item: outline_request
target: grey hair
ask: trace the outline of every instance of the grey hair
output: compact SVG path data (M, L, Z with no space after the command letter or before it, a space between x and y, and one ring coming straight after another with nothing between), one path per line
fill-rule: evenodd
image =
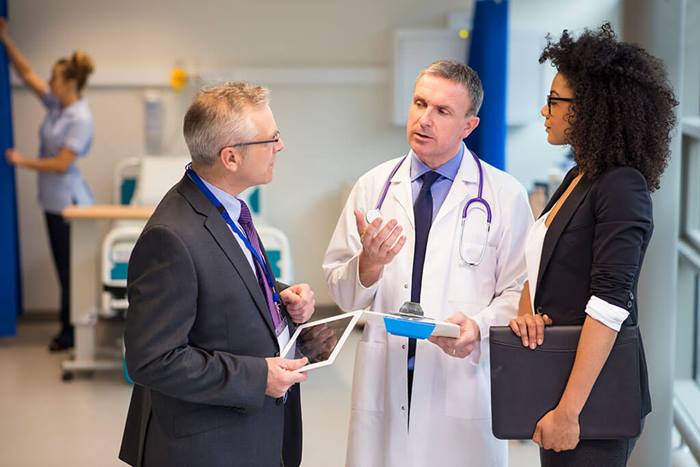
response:
M244 82L230 82L220 85L201 89L190 106L184 118L183 129L184 137L192 159L195 165L210 166L217 160L219 153L224 147L232 145L254 137L256 129L248 114L248 110L263 107L269 104L270 91L265 87Z
M480 110L483 100L484 93L482 83L477 73L469 66L461 62L454 60L440 60L434 62L419 73L416 82L425 74L433 75L462 85L466 90L471 101L471 105L466 116L477 116Z

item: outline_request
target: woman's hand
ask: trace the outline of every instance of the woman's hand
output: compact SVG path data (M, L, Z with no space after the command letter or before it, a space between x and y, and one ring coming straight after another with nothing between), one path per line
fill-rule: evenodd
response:
M511 320L508 325L516 335L520 337L524 346L534 350L538 345L542 345L544 341L544 327L552 324L552 320L546 314L542 315L526 313L520 315L516 318Z
M0 17L0 40L5 41L9 34L9 28L7 20L5 17Z
M544 449L557 452L574 449L578 445L580 437L580 430L578 414L558 406L543 416L538 422L532 439L537 444Z
M8 164L15 166L21 166L25 159L21 154L21 153L13 148L8 148L5 153L5 157Z
M9 35L9 26L6 17L0 17L0 40L3 44L8 57L18 75L27 86L41 99L49 90L49 85L33 71L28 59L23 55L11 39Z

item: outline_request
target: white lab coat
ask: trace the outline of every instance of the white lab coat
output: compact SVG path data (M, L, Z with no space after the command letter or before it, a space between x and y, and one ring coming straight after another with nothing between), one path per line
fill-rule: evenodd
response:
M382 327L367 325L357 347L352 394L352 404L346 465L355 467L432 466L486 467L507 465L507 443L494 437L491 430L488 343L489 325L504 325L516 315L519 296L526 274L524 246L527 231L533 220L524 189L512 176L484 163L484 196L493 210L493 220L486 253L481 264L475 268L460 264L458 253L461 211L468 198L477 196L478 170L472 157L466 151L459 170L445 201L434 218L428 239L420 302L427 316L443 319L460 310L479 323L482 340L476 351L466 359L452 358L428 341L418 340L410 422L408 430L407 368L407 339L387 334ZM382 208L383 219L395 218L404 228L407 240L400 253L384 269L380 281L366 289L358 281L358 258L361 247L353 213L354 208L366 210L374 208L387 177L399 159L386 162L363 175L353 188L328 247L323 266L327 283L336 301L343 310L368 309L383 312L395 312L410 296L414 244L413 209L409 156L394 177ZM470 233L465 230L465 244Z

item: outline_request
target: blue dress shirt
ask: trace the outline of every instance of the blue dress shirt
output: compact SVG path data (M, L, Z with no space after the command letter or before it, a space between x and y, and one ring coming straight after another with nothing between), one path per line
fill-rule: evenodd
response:
M422 183L421 176L425 173L432 170L441 175L433 184L430 191L433 199L433 214L432 218L434 219L445 199L458 172L464 153L464 144L461 144L459 150L454 157L436 169L432 169L422 162L412 149L409 153L411 161L410 174L413 204L415 202L420 190Z
M202 181L206 186L222 204L235 224L243 235L245 235L245 233L238 221L241 213L241 201L235 196L207 182L206 180L202 179ZM229 225L229 229L237 241L248 261L254 273L257 276L253 257L251 253L240 236L236 234Z

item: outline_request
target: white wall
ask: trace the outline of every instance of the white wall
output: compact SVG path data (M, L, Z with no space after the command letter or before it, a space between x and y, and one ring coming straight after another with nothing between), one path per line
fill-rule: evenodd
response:
M555 41L564 29L576 32L581 31L584 27L593 28L600 26L604 21L609 21L621 38L621 0L591 0L571 2L565 2L553 0L510 0L510 19L511 31L524 31L541 38L540 53L546 42L544 39L547 33L551 33ZM506 150L507 170L512 173L529 189L534 181L546 181L545 177L548 170L563 158L566 148L547 145L540 109L545 102L555 70L548 63L539 66L544 68L543 85L537 107L532 109L532 120L524 125L508 127ZM514 70L510 75L512 79L518 79L518 71ZM530 58L536 63L539 57L539 52ZM509 100L517 97L509 96Z
M122 77L134 82L161 74L166 82L169 69L178 61L193 73L250 67L339 67L390 71L393 29L403 27L444 27L448 11L465 8L465 0L420 1L416 0L358 0L350 3L337 0L210 0L206 2L155 0L140 1L66 0L57 3L38 0L9 0L11 35L39 72L46 77L53 61L80 46L97 61L96 85L86 91L97 124L93 151L79 164L100 203L111 202L113 168L120 159L143 153L143 87L118 85ZM299 84L272 84L272 107L288 148L279 155L274 182L268 188L269 222L287 232L294 255L296 278L313 284L319 303L331 303L320 269L322 257L339 212L341 187L381 161L406 151L403 129L391 125L391 83L380 79L350 84L342 83L307 86ZM26 309L53 309L58 302L58 292L41 213L36 200L36 175L22 171L19 176L19 203L24 305ZM544 34L598 25L606 18L619 25L619 0L590 0L566 3L555 0L511 0L512 27ZM533 110L533 122L509 129L507 147L508 169L527 185L547 170L563 151L547 146L537 108ZM24 88L13 89L14 128L17 148L32 155L38 149L37 132L44 110ZM166 115L167 152L180 154L186 152L180 131L182 116L193 94L191 89L178 96L163 87ZM548 81L542 89L542 102L549 87Z
M399 27L444 27L448 11L463 8L464 0L444 0L437 5L411 0L345 2L338 0L260 0L256 2L224 0L201 2L158 0L139 1L73 0L50 2L38 0L9 0L10 33L38 71L46 77L53 62L78 47L85 49L97 62L96 83L107 83L125 77L132 81L162 73L166 80L170 68L178 61L194 73L242 67L370 67L388 68L391 59L392 29ZM332 84L317 86L272 84L272 107L288 148L280 154L273 183L266 194L270 205L269 220L288 234L294 255L296 279L310 282L317 292L318 303L331 303L320 269L322 257L339 212L341 187L381 161L406 151L403 130L390 125L391 83L381 79L358 84ZM113 166L122 158L143 153L143 88L118 86L94 86L86 91L97 124L94 150L79 164L100 203L111 202ZM19 199L24 308L29 309L53 309L58 302L58 290L48 248L41 212L36 201L36 175L22 171L19 176ZM33 155L37 149L37 130L43 115L42 108L24 88L13 89L14 128L17 148ZM170 153L186 152L180 131L182 118L192 93L177 96L164 88Z

